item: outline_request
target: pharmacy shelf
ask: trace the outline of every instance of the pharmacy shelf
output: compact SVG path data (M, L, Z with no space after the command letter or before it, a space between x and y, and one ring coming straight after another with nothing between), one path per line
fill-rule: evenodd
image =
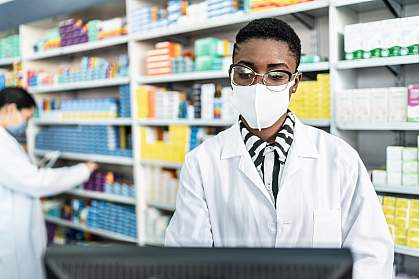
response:
M83 52L99 49L120 45L127 44L128 42L128 36L122 36L101 40L74 45L63 47L47 50L40 52L24 58L24 59L29 60L36 60L54 57Z
M152 160L140 160L140 164L146 166L151 166L165 168L177 169L181 169L183 164L179 163L163 162L164 161Z
M191 81L200 80L219 79L228 78L228 73L227 69L222 71L212 71L192 72L175 74L169 75L165 75L153 77L142 76L137 78L137 84L153 84L173 82Z
M88 154L68 152L63 152L60 154L60 158L65 159L77 160L84 161L94 161L100 163L104 163L120 165L133 165L133 161L134 162L132 158L112 156L95 154ZM35 150L34 153L37 156L44 156L49 153L55 151L47 150Z
M14 65L12 64L17 63L21 61L21 58L19 57L13 57L11 58L6 58L0 59L0 66L5 66Z
M64 220L60 218L48 216L45 216L45 220L50 223L71 228L97 235L106 238L121 241L129 242L133 243L137 243L137 239L117 233L112 232L100 229L93 228L89 228L88 226L80 224L77 224L67 220Z
M369 130L373 131L388 130L394 131L413 130L411 131L419 130L419 122L412 122L390 123L372 123L352 122L337 122L337 127L342 130Z
M55 85L49 85L41 86L29 87L29 92L33 94L50 93L55 92L66 91L86 89L117 86L124 85L129 83L130 79L126 77L121 77L123 78L118 78L101 80L83 81L70 83L66 83Z
M415 257L419 257L419 249L412 248L400 245L395 245L395 253L401 254L403 255L407 255Z
M134 205L136 204L135 199L136 198L112 194L102 192L85 190L81 189L76 189L68 191L66 193L77 196L82 197L94 199L103 200L111 202L121 203L125 204Z
M388 66L400 65L415 64L419 63L419 55L412 55L410 56L401 56L395 57L375 58L368 59L350 60L340 61L336 63L336 68L342 70L361 68L377 67Z
M419 187L398 186L380 185L375 185L374 187L377 192L391 193L396 194L416 195L419 195Z
M164 246L164 242L161 240L149 239L151 240L147 240L145 244L147 246L158 247L162 247Z
M33 120L33 124L41 126L50 125L98 125L121 126L128 126L132 124L132 120L128 118L117 118L113 119L35 119Z
M201 80L224 79L228 79L228 70L222 70L220 71L208 71L196 72L182 73L169 75L165 75L153 77L141 76L136 79L138 84L157 84L173 82L177 82L192 81ZM299 68L299 72L310 72L325 71L329 70L329 62L320 62L318 63L311 63L301 64Z
M316 0L303 3L291 5L274 9L264 11L248 13L239 13L218 17L193 24L189 23L185 24L178 24L154 30L149 30L136 34L132 34L130 38L132 40L139 41L143 41L167 37L180 34L190 34L198 32L214 30L215 29L225 28L234 29L245 23L255 19L269 17L277 17L302 12L316 15L319 11L324 10L324 14L327 14L327 9L329 6L329 0Z
M192 120L186 119L147 119L145 120L139 120L138 119L137 124L143 126L158 126L179 125L198 126L219 127L224 127L231 126L236 121L224 120L212 120L190 119Z
M161 203L155 202L150 202L149 200L148 205L150 207L151 207L161 210L173 212L175 211L175 207L169 206Z
M136 124L143 126L157 126L180 125L197 126L220 127L225 127L233 125L236 121L222 120L210 120L190 119L192 120L186 119L148 119L144 120L138 120ZM305 124L316 127L330 127L330 120L310 119L305 119L301 121Z
M387 8L383 0L334 0L333 5L339 8L342 7L348 7L358 12L365 12L382 9L386 9ZM405 0L403 3L404 5L413 4L417 3L417 0Z

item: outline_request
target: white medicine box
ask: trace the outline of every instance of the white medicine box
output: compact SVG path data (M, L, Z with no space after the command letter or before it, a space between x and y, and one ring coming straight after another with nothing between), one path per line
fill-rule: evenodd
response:
M407 118L407 88L405 87L390 87L392 88L388 88L388 104L389 122L406 122Z
M372 122L375 123L384 123L388 121L388 99L387 90L382 88L373 88L369 90L370 98L370 116Z

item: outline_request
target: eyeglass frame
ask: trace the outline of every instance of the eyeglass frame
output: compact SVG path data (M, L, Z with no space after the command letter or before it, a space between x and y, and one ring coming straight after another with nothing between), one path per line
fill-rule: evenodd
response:
M265 75L271 72L279 72L287 74L289 78L288 79L288 83L291 82L292 77L297 75L298 73L299 75L299 71L297 70L293 73L283 70L270 70L263 74L258 73L255 71L250 67L246 65L234 63L230 65L228 73L229 73L230 81L232 81L232 79L231 75L233 67L238 66L244 67L252 71L255 75L253 78L252 82L248 85L242 85L234 84L237 86L251 86L254 82L257 76L261 76L262 78L262 83L269 88L269 87L273 85L266 85L265 82L265 78L264 80Z

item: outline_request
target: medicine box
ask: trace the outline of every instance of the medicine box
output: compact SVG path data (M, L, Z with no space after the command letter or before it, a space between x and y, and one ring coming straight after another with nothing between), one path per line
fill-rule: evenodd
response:
M402 173L400 172L387 172L387 184L393 186L400 186L402 183Z
M399 160L391 160L387 159L386 164L387 168L387 172L390 173L402 173L403 161Z
M403 161L403 174L417 174L418 170L418 161Z
M416 147L404 147L403 149L402 158L403 156L403 161L414 161L418 160L418 148Z
M403 159L403 155L404 147L400 146L387 146L386 151L386 157L387 161L391 160L392 161L400 161Z
M414 187L418 186L418 175L417 173L414 173L410 174L403 174L403 180L402 182L403 186L407 186Z
M407 88L401 87L390 87L392 88L388 88L388 98L389 122L405 122L407 119Z
M372 173L372 180L374 185L385 185L387 182L387 172L384 170L373 170Z
M408 121L415 122L419 122L419 85L410 85L408 89L408 98L407 117Z

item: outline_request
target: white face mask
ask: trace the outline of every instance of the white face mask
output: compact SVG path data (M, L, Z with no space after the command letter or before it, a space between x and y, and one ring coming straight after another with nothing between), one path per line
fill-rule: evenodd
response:
M296 81L292 80L283 91L271 91L264 84L259 84L248 86L237 86L232 84L233 92L232 102L237 111L243 116L250 127L258 130L272 126L280 117L286 113L290 102L289 91Z

